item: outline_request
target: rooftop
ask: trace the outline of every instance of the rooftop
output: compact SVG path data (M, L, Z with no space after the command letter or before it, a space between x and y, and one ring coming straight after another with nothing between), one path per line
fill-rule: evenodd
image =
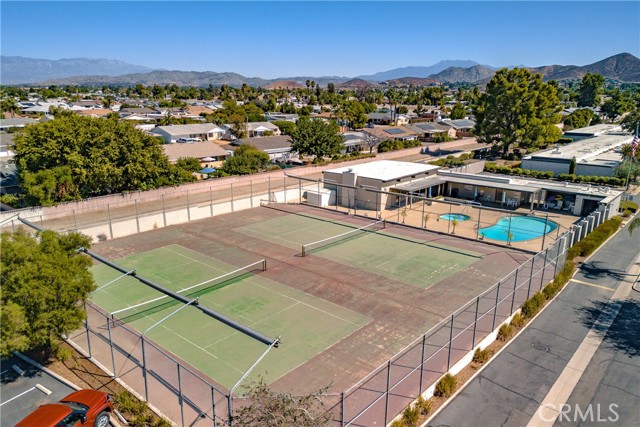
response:
M174 135L201 134L205 134L211 132L224 132L221 128L216 125L212 123L204 123L202 124L174 125L168 126L158 126L156 129L162 130L170 135Z
M205 141L203 142L189 143L167 144L162 145L164 152L168 157L170 162L175 162L180 158L191 157L201 159L205 157L215 157L228 156L227 152L215 142L211 141Z
M416 163L386 160L377 161L359 164L328 170L324 172L342 174L340 173L351 171L361 177L376 179L386 182L424 173L430 171L439 169L439 166L421 164Z
M612 151L626 144L631 143L633 136L626 133L608 133L597 137L583 139L563 146L538 152L525 157L525 159L541 160L560 159L568 161L575 157L578 163L582 163L589 162L594 159L602 157L603 153ZM614 152L611 156L616 156ZM622 155L618 153L618 158Z
M593 136L593 137L601 135L605 133L614 132L618 132L622 131L621 125L611 124L599 124L591 126L575 129L565 132L564 135L568 137L573 135L586 137L587 136Z

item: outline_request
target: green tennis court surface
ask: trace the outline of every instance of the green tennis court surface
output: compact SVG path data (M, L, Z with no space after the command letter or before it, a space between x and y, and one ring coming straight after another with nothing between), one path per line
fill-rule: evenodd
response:
M337 305L273 281L261 276L261 266L257 265L253 270L231 280L207 284L181 294L191 298L200 297L199 303L273 338L281 336L283 345L271 351L255 371L270 382L278 378L366 324L370 318ZM205 315L193 308L185 308L149 332L148 337L225 386L230 388L266 349L264 345ZM239 268L178 245L169 246L133 255L115 262L174 291L179 291L235 270ZM109 313L140 304L164 295L130 277L117 278L123 275L109 267L101 264L93 267L93 272L98 288L116 279L113 283L93 293L90 299ZM153 303L122 311L115 316L141 332L181 307L181 303L166 297Z
M417 240L394 234L386 230L373 232L357 232L343 240L312 250L311 254L392 279L423 288L427 288L478 261L482 256L477 253L437 243ZM251 224L234 230L247 235L276 243L283 246L302 250L302 245L354 230L355 226L306 215L289 215Z

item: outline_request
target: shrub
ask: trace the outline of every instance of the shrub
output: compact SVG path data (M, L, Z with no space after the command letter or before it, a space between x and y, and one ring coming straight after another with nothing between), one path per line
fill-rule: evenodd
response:
M523 316L519 313L516 313L512 318L510 325L516 328L520 328L524 326L525 320Z
M491 354L489 350L487 349L483 349L477 348L474 353L472 361L479 364L482 364L488 360Z
M418 408L414 406L408 405L403 412L402 419L404 421L404 425L408 427L417 427L420 416L420 412Z
M421 415L428 415L431 411L431 403L429 400L425 400L421 394L416 401L415 406L419 411Z
M60 361L64 363L72 357L72 350L69 348L65 346L61 346L56 349L56 358Z
M403 418L395 420L391 423L390 427L406 427L406 425Z
M506 323L500 327L498 332L497 339L500 341L505 341L509 339L512 335L513 333L513 329L511 325Z
M448 397L452 395L455 390L457 385L457 381L451 374L447 373L436 385L434 395L441 397Z
M153 427L173 427L173 424L169 421L163 418L157 417L155 422L153 423Z
M638 204L634 202L629 200L626 200L621 202L620 207L623 211L627 210L631 212L632 213L636 213L638 209Z
M118 410L123 413L130 414L135 417L143 414L147 411L147 406L145 402L139 400L128 391L122 391L114 396L114 402Z
M545 296L541 292L537 292L523 304L522 309L522 313L525 318L532 318L543 306L546 300Z
M154 417L150 414L138 414L140 415L136 415L133 419L129 421L129 426L134 427L147 427L151 426L153 421L154 421Z

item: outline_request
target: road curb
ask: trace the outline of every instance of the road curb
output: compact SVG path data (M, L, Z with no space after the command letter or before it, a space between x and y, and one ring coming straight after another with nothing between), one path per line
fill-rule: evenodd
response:
M35 367L53 377L57 380L77 391L81 389L79 386L67 379L54 372L37 362L19 352L15 351L13 354L25 362Z

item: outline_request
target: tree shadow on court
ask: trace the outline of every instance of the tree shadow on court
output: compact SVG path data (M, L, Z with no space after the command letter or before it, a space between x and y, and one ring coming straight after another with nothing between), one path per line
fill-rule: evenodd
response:
M595 321L602 315L606 317L615 314L615 304L604 302L606 301L591 301L591 305L578 308L576 311L579 315L581 320L586 327L591 328L595 326L594 331L600 335L604 335L603 345L607 345L610 348L623 353L631 357L640 356L640 340L637 335L640 328L640 301L634 300L627 300L622 305L617 315L610 328L607 330Z
M599 261L591 261L586 263L581 264L579 270L584 276L586 278L594 280L598 279L609 278L613 279L617 281L625 280L628 276L626 272L622 270L605 268L606 263Z

